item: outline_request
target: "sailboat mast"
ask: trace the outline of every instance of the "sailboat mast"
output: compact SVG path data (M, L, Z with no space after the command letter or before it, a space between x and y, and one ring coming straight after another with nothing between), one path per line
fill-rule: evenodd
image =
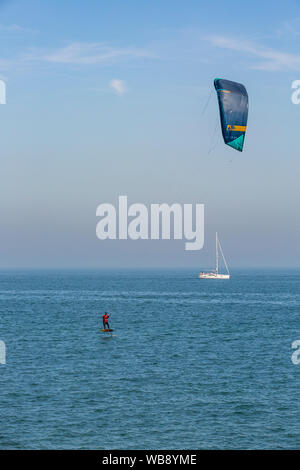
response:
M219 268L218 263L219 265L218 260L218 235L216 231L216 274L218 274L218 266Z

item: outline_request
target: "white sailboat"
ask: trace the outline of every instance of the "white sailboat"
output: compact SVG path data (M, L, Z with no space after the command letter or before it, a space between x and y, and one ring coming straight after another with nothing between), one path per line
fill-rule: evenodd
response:
M198 277L201 279L230 279L230 275L227 263L220 243L218 238L218 234L216 231L216 267L215 271L207 272L201 272ZM222 256L227 272L227 274L219 274L219 249Z

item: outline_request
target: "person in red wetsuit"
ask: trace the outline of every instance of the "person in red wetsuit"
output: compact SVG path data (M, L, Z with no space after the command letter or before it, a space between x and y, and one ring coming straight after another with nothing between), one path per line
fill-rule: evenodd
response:
M106 311L102 317L103 319L103 327L105 330L107 326L107 329L110 329L108 321L108 319L110 315L109 315Z

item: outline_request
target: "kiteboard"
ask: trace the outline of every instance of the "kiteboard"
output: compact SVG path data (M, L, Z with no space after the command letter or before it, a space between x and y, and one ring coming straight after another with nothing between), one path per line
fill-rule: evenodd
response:
M112 332L115 330L113 329L102 329L99 331L104 332Z

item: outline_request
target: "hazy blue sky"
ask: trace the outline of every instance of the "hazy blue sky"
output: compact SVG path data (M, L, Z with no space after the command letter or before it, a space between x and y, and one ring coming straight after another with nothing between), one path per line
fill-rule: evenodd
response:
M214 232L218 230L230 266L300 266L299 179L300 106L291 103L291 82L300 78L300 2L295 0L238 2L234 1L153 0L147 1L8 0L0 3L0 76L7 83L7 105L0 105L1 133L1 198L0 203L1 231L0 266L194 266L198 269L214 263ZM205 203L205 248L198 252L184 252L184 241L169 242L149 241L127 242L99 241L95 234L97 205L103 202L116 203L120 194L128 195L130 203ZM217 102L213 86L215 76L242 82L249 92L249 121L243 154L223 145L218 119ZM212 90L211 98L204 114L203 109Z

